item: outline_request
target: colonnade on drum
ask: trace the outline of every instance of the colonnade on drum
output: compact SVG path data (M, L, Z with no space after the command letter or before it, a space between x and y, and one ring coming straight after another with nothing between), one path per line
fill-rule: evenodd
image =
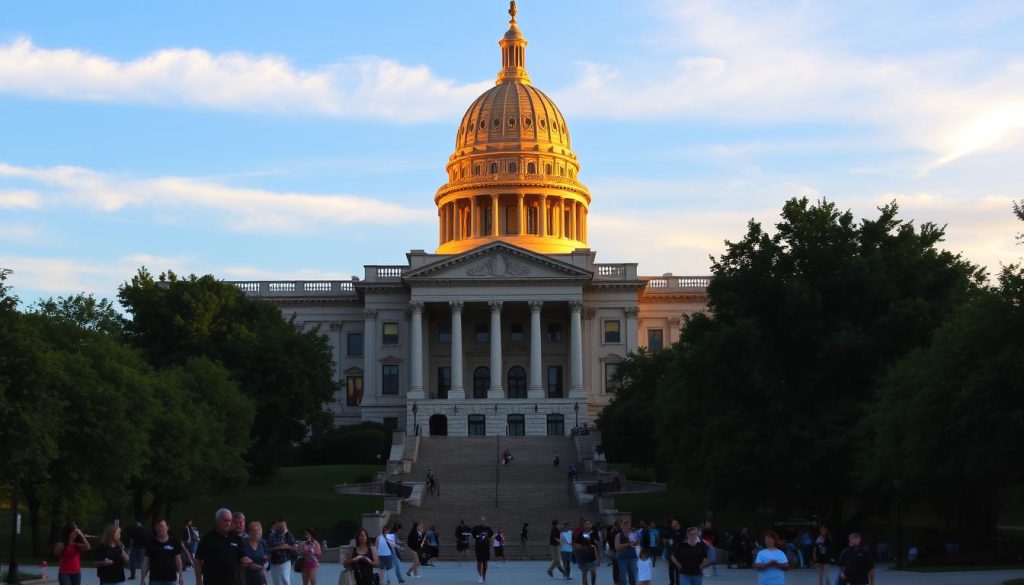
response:
M453 300L448 302L451 313L451 386L448 392L448 400L461 400L466 398L464 378L463 328L462 317L466 302L459 300ZM569 398L585 398L583 380L582 301L570 301L569 305L570 313L569 348ZM409 399L425 399L424 374L424 302L412 301L411 306L411 365ZM544 302L540 300L528 301L530 312L530 335L528 399L543 399L545 395L542 374L542 346L541 319ZM502 310L505 303L499 300L486 301L490 314L490 372L503 372L502 333ZM487 399L502 399L507 398L501 375L492 375L487 395Z
M494 194L459 197L441 205L438 210L440 231L439 238L442 244L451 241L486 237L520 235L533 235L568 239L583 242L587 242L587 203L582 199L553 195L520 193L504 195Z

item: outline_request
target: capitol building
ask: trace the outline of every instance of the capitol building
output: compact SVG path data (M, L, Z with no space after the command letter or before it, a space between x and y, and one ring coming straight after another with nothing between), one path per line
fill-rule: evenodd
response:
M572 148L567 121L552 99L532 85L526 66L527 41L517 25L514 1L509 28L499 42L502 62L495 85L470 104L456 130L455 147L444 168L447 181L435 191L439 243L434 251L410 250L400 265L366 265L363 277L344 281L277 281L235 282L246 294L273 302L304 331L317 330L330 340L340 391L331 406L337 426L371 420L421 435L568 435L574 425L591 424L616 391L615 370L630 352L642 347L656 351L678 340L683 317L705 309L707 276L641 276L636 263L601 264L588 244L591 193L581 179L581 164Z

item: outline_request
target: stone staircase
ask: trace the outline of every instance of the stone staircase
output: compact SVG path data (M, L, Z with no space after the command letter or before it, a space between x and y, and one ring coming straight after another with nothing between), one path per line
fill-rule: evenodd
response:
M436 526L440 539L441 560L455 559L454 533L460 518L472 527L483 513L492 529L504 528L507 544L506 557L510 560L523 558L549 559L548 536L551 519L574 522L582 515L593 515L592 511L580 509L569 489L566 468L571 463L579 466L577 451L572 439L567 437L492 437L420 437L418 457L410 473L398 476L405 481L423 481L428 469L434 469L440 485L440 496L424 495L420 507L403 506L401 515L395 518L403 524L403 540L415 521L422 521L426 527ZM520 531L524 521L529 523L530 543L524 552L520 544ZM497 465L499 454L508 447L515 459L510 465ZM557 452L562 463L556 468L552 462Z

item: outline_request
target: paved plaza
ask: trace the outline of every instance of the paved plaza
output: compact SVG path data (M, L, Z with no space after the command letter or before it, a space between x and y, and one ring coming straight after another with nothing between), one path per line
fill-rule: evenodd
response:
M954 573L915 573L889 570L883 566L877 572L877 585L999 585L1008 579L1024 578L1024 570L960 572ZM505 564L492 562L487 582L491 585L532 585L548 583L580 583L579 574L574 571L571 580L559 578L550 578L544 573L548 563L537 561L511 561ZM435 567L423 567L421 579L412 578L406 579L407 585L426 585L473 584L477 582L474 565L459 566L454 562L441 562ZM706 585L755 585L757 581L754 570L720 569L716 577L705 578ZM794 570L787 575L787 585L817 585L816 571L808 570ZM339 585L340 566L336 564L326 564L321 566L317 585ZM660 562L651 585L663 585L668 583L667 569ZM611 568L603 565L598 572L597 585L611 585ZM98 585L95 569L87 568L83 570L82 585ZM301 576L293 573L291 585L302 585ZM186 585L194 585L193 575L189 571L186 575ZM39 567L21 567L25 571L39 572ZM55 569L51 567L47 576L55 577ZM392 572L392 585L398 584ZM137 583L137 579L126 584ZM831 577L835 577L834 568Z

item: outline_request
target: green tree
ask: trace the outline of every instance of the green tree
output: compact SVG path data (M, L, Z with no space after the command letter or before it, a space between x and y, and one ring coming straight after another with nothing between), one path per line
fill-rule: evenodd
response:
M927 343L944 316L973 294L984 274L961 257L939 249L944 229L927 222L919 227L898 218L895 202L880 208L878 218L856 222L852 214L825 200L812 205L806 198L787 201L773 235L752 220L742 241L726 243L726 253L712 263L708 314L698 314L688 321L666 374L658 381L657 434L663 460L676 477L704 487L712 504L770 505L780 513L795 510L818 512L836 522L844 519L844 505L852 493L856 453L864 446L857 426L874 397L878 381L899 358Z
M670 350L652 352L642 347L628 356L618 367L617 378L619 386L614 399L599 415L597 425L604 438L603 447L609 460L615 462L626 462L642 467L657 467L657 439L652 431L657 419L656 404L658 381L666 372L671 359Z
M132 318L125 325L126 336L158 368L182 364L191 357L206 357L222 364L229 370L242 391L256 407L255 420L250 426L242 417L236 421L234 432L251 435L252 440L248 460L256 477L268 477L291 455L294 445L302 441L311 431L331 424L323 405L332 399L337 388L332 378L332 359L329 343L317 332L298 333L292 323L283 318L279 309L270 303L247 297L235 287L210 276L180 278L172 272L160 275L159 281L143 268L119 290L119 299Z

